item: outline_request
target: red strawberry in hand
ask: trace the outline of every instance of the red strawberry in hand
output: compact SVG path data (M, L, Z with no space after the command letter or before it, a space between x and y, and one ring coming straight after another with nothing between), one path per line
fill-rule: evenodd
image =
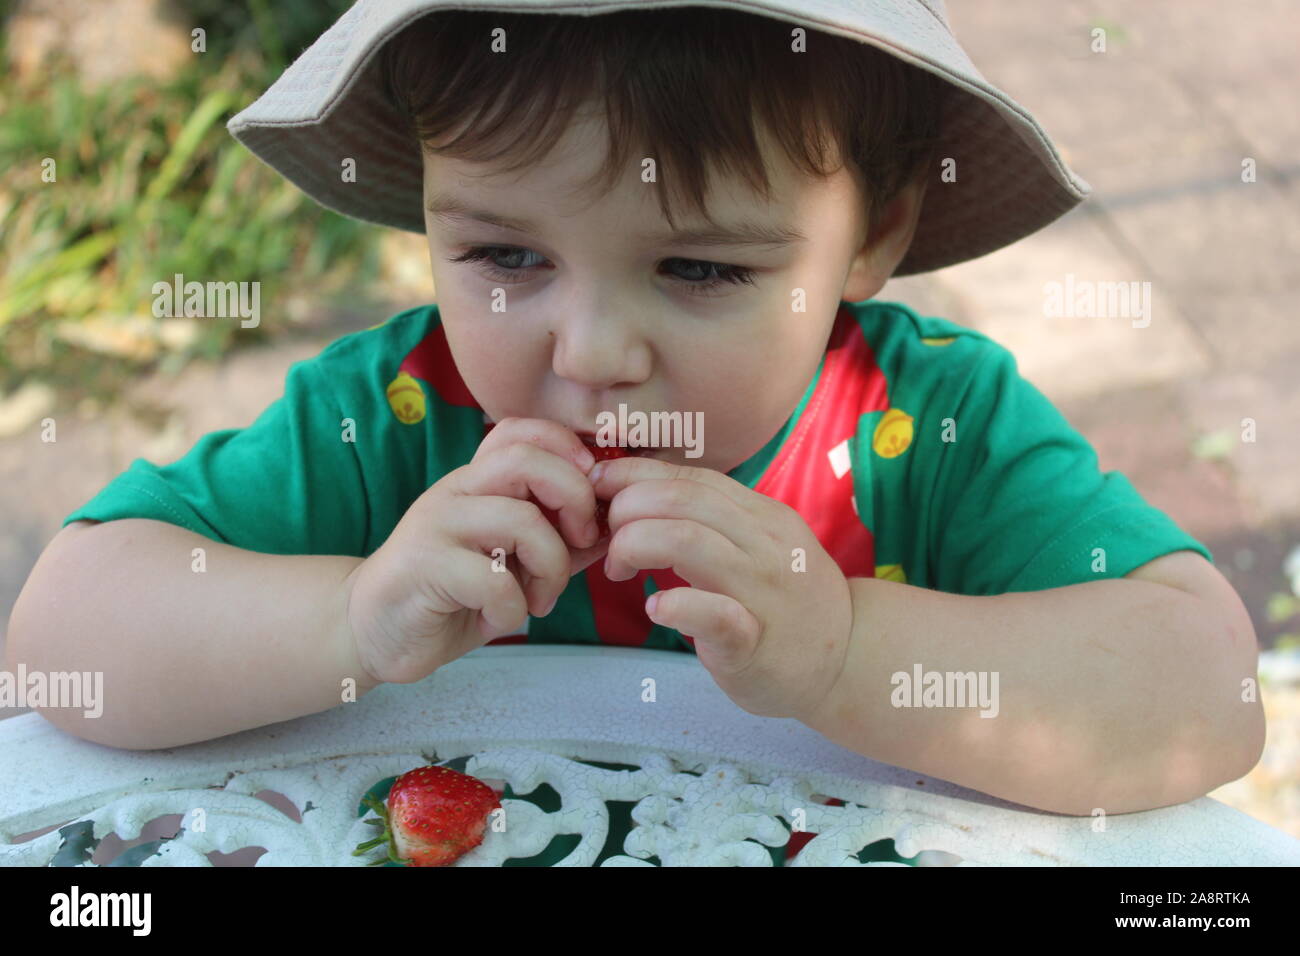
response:
M497 793L477 778L440 766L426 766L404 773L395 780L389 793L386 807L369 794L361 801L381 818L366 822L384 827L384 835L359 845L352 855L359 855L383 843L388 843L388 858L367 865L378 865L389 860L409 866L446 866L482 843L489 813L500 806Z
M600 446L594 433L579 433L578 437L591 452L597 463L603 461L639 455L647 449L618 446ZM596 502L595 515L600 537L607 537L610 533L607 519L609 502L598 498ZM560 527L558 512L543 505L531 494L528 500L537 505L547 519L558 531ZM487 429L495 428L495 423L488 423Z
M636 455L642 450L621 446L599 446L594 435L582 434L580 438L593 455L597 463ZM607 521L609 502L599 497L596 502L595 517L601 538L608 536L610 531ZM558 513L539 505L544 514L558 530Z

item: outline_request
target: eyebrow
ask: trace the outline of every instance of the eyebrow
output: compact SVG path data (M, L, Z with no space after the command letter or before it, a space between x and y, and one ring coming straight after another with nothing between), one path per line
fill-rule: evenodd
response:
M800 231L747 220L743 220L727 226L687 229L661 233L646 237L652 243L673 243L697 246L783 246L808 240ZM434 217L447 222L477 222L534 236L540 235L540 230L528 221L501 216L488 211L472 208L453 196L436 192L424 206Z

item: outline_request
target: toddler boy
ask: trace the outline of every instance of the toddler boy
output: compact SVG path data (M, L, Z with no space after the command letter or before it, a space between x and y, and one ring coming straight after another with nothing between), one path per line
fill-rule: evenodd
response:
M859 753L1039 808L1077 814L1133 811L1190 800L1249 770L1263 748L1263 710L1239 692L1256 667L1256 640L1245 610L1203 546L1145 501L1119 472L1100 473L1094 451L986 335L873 298L891 276L928 271L996 250L1050 223L1087 195L1032 117L978 75L948 30L941 1L766 3L769 13L596 2L581 16L453 11L443 3L361 0L229 127L243 144L326 206L356 217L427 234L438 301L343 338L288 371L285 394L248 427L210 433L176 463L159 467L140 459L71 516L34 571L14 612L9 657L39 667L104 670L110 703L99 722L46 711L69 732L125 748L171 747L333 707L342 681L413 683L485 642L586 642L693 651L736 705L762 716L792 717ZM930 674L981 674L982 708L931 700ZM596 467L588 443L634 451ZM596 524L598 501L608 501L608 536Z

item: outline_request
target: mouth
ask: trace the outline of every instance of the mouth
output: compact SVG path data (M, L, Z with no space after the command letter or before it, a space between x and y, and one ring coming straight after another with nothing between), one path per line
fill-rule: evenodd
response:
M605 450L607 455L610 448L617 448L618 456L649 456L663 449L658 446L651 445L641 446L628 445L622 446L603 446L598 443L597 436L595 432L572 428L574 432L588 448ZM498 423L485 416L485 426L488 431L495 427Z
M596 434L592 432L575 431L579 438L590 448L600 448L605 449L618 448L621 453L628 456L648 456L659 450L656 446L602 446L598 444Z

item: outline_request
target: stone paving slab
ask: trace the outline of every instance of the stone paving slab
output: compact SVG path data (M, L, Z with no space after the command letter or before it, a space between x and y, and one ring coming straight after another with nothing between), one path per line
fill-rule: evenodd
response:
M1300 152L1300 112L1295 109L1296 50L1300 48L1300 6L1292 0L1254 0L1238 4L1225 4L1217 0L1183 0L1160 2L1133 2L1129 0L1069 0L1071 10L1082 19L1097 17L1119 24L1132 39L1115 47L1119 52L1157 64L1161 73L1186 89L1202 120L1233 126L1241 139L1249 143L1258 159L1275 167L1294 167ZM1140 109L1143 121L1153 119L1144 99ZM1021 7L1027 0L1018 0L1005 6Z
M1284 0L1228 8L1218 2L1140 3L1070 0L1065 6L1021 0L980 0L947 5L955 31L984 75L1037 115L1068 161L1096 190L1086 203L1039 233L992 255L933 274L892 281L881 294L983 331L1015 353L1022 374L1040 388L1096 447L1103 470L1120 469L1150 501L1211 547L1221 570L1241 593L1265 642L1284 627L1264 619L1266 599L1284 587L1280 561L1300 539L1300 326L1293 316L1300 285L1300 116L1294 105L1295 50L1300 47L1300 5ZM1116 319L1044 319L1039 288L1049 274L1106 281L1151 281L1153 322L1143 330ZM1197 458L1194 443L1212 435L1229 438L1220 457ZM1088 29L1093 22L1108 26L1107 53L1090 52ZM1254 417L1260 427L1256 444L1240 442L1240 421ZM1241 157L1257 159L1257 182L1241 182Z
M1300 291L1300 224L1296 216L1297 204L1291 190L1268 182L1238 183L1191 191L1159 201L1136 202L1118 209L1106 207L1116 230L1132 249L1131 258L1149 266L1149 275L1182 301L1186 314L1210 335L1224 334L1214 328L1217 316L1194 309L1194 301L1210 293L1238 294ZM1269 328L1247 329L1231 323L1237 335L1269 333ZM1281 333L1280 316L1274 331Z
M193 362L178 380L153 374L131 390L130 401L156 403L173 411L161 432L149 428L123 408L97 413L55 412L56 441L42 443L38 425L18 436L0 441L0 485L6 490L0 501L0 655L4 647L10 610L38 557L58 531L64 517L90 499L139 457L161 465L183 456L202 435L218 429L247 426L283 393L285 376L291 363L316 355L333 339L333 335L284 340L273 346L239 350L220 363ZM0 719L26 712L26 708L0 708Z
M1188 49L1151 36L1149 28L1132 21L1131 11L1098 15L1062 13L1058 4L1037 4L1032 36L1020 36L1025 28L1013 24L1025 6L1023 2L994 4L973 4L981 12L968 47L984 74L1034 113L1073 166L1100 194L1117 200L1132 192L1173 187L1205 177L1239 179L1241 158L1252 151L1253 143L1233 120L1232 111L1207 105L1207 93L1188 78L1223 77L1219 96L1232 96L1231 90L1252 89L1249 80L1240 76L1237 61L1223 62L1224 50L1204 42ZM1106 53L1092 53L1089 23L1102 22L1110 27ZM1255 158L1274 166L1280 157L1271 151ZM1162 4L1129 4L1133 8L1167 8ZM1251 35L1248 42L1261 47L1259 35ZM984 18L993 15L996 27Z
M1225 439L1223 460L1233 471L1235 484L1246 509L1248 527L1259 527L1300 521L1300 358L1295 349L1277 352L1271 362L1217 372L1201 381L1184 381L1180 398L1186 419L1198 435L1222 434ZM1255 421L1253 441L1243 434L1243 418ZM1300 544L1299 533L1292 544Z
M1136 270L1115 243L1102 218L1077 209L1051 225L1007 248L936 272L931 282L946 291L920 300L925 305L960 303L957 316L935 312L986 334L1015 354L1021 374L1041 389L1053 401L1204 374L1213 358L1209 350L1162 284L1150 283L1150 320L1113 315L1048 317L1045 313L1047 283L1059 283L1062 290L1085 283L1150 282L1150 277ZM912 277L887 283L880 297L907 299L923 277Z
M1221 461L1199 459L1191 452L1194 434L1183 413L1183 389L1176 383L1098 394L1057 405L1097 450L1101 471L1117 470L1123 473L1150 504L1164 511L1185 530L1215 550L1212 542L1251 522L1248 506L1238 498L1232 470Z

